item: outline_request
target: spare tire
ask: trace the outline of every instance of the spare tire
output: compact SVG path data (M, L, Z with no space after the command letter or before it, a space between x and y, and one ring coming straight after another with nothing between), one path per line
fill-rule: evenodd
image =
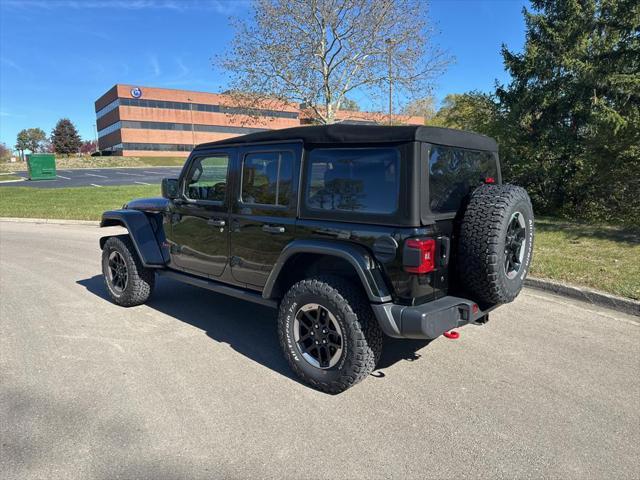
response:
M495 304L512 302L521 290L531 262L534 232L534 218L530 198L523 188L507 184L503 185L486 184L477 188L471 195L461 221L458 248L457 270L463 286L473 299L481 303Z

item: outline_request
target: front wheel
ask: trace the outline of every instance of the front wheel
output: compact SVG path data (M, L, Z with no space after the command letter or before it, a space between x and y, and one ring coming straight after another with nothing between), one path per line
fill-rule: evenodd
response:
M287 293L281 304L278 317L280 342L288 362L299 377L308 384L326 393L340 393L364 379L373 371L380 356L382 347L382 334L366 298L357 286L339 277L327 276L303 280L293 285Z
M145 303L149 297L153 289L155 281L155 275L154 271L143 266L132 242L128 236L115 236L110 238L105 242L102 254L102 269L106 287L110 297L116 304L127 307L135 306Z

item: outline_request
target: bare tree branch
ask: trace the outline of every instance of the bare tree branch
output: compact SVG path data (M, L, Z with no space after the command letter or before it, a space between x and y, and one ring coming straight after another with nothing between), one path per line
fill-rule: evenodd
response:
M271 102L303 103L319 123L333 123L348 93L357 92L366 95L382 95L392 85L397 97L405 101L428 96L434 80L446 67L450 59L432 43L432 29L427 20L427 4L425 0L255 0L252 19L234 21L235 36L227 53L215 61L230 74L232 90L237 96L239 103L243 98L249 109L263 108Z

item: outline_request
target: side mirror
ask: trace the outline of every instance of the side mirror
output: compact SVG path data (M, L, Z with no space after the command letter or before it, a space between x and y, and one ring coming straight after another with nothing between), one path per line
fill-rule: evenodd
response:
M178 198L179 194L179 184L178 179L172 178L163 178L161 185L161 191L162 197L172 200Z

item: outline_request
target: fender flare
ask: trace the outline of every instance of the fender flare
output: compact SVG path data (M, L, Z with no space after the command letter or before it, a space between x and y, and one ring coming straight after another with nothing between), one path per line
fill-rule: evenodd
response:
M265 284L263 291L263 298L268 299L274 298L274 289L280 275L288 260L297 254L304 253L333 256L346 260L355 270L370 301L374 303L382 303L391 301L392 297L376 262L373 257L364 247L354 244L331 241L305 239L307 240L295 240L289 243L282 251Z
M135 210L116 210L104 212L99 227L122 226L128 230L131 239L142 262L145 267L161 267L165 266L166 262L159 244L159 241L149 218L144 212ZM100 247L103 248L106 241L109 237L102 237L100 240Z

